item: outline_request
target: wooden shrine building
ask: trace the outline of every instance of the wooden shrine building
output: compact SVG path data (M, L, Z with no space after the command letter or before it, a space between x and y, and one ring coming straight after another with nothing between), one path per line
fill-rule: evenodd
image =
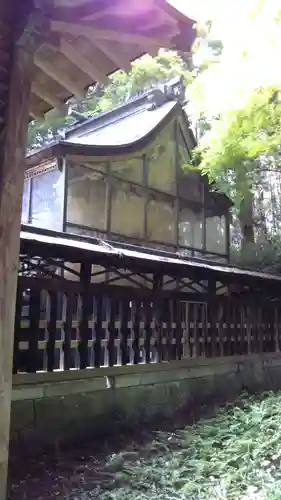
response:
M128 70L132 60L145 53L155 55L160 47L188 52L196 36L192 21L181 14L164 0L96 0L92 2L85 0L1 0L0 21L0 138L1 142L0 185L0 498L5 500L11 401L12 373L61 370L144 363L161 363L188 357L211 357L281 351L280 277L235 268L227 263L229 255L229 199L218 194L195 172L184 172L195 140L182 105L181 90L177 83L142 96L111 112L78 124L61 140L25 159L28 119L41 118L53 107L65 112L65 104L71 96L82 96L88 86L96 82L106 83L109 74L120 68Z
M28 156L24 187L20 261L15 329L14 373L75 369L179 360L183 358L228 356L258 352L271 352L280 347L279 308L281 278L229 266L229 211L231 203L227 197L217 193L199 173L186 168L195 140L188 118L183 107L185 90L180 79L146 93L111 111L78 123L61 139Z
M156 54L160 47L188 51L196 35L192 21L181 14L164 0L145 0L139 3L128 0L96 0L92 2L85 0L0 0L0 124L1 156L0 165L0 408L0 499L5 498L9 435L15 309L20 239L20 225L27 126L30 118L42 118L45 112L54 107L65 112L65 102L72 96L83 96L86 88L95 82L106 83L109 74L118 69L129 70L131 61L145 53Z
M22 222L40 228L95 237L108 241L125 242L144 247L159 248L189 256L204 257L227 262L229 250L229 199L211 189L206 179L197 172L187 170L195 140L187 115L183 108L185 97L185 89L181 79L176 79L160 88L150 91L113 110L79 123L66 133L64 140L53 143L27 157L28 168L25 175Z

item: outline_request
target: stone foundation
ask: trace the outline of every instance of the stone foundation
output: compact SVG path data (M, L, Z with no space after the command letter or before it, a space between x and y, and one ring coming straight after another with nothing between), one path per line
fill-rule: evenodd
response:
M15 375L13 381L13 394L11 422L11 444L33 453L58 445L63 442L69 442L79 438L126 427L141 421L146 421L157 416L169 416L195 398L203 401L206 396L224 396L231 399L246 389L252 391L281 388L281 355L277 353L262 356L258 355L211 359L183 360L179 362L95 369L76 371Z

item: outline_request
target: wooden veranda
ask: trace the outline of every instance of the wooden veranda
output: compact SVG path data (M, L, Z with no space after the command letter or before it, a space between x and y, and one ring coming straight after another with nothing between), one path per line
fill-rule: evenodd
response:
M87 86L97 81L105 83L109 74L118 68L128 70L133 59L144 53L156 54L159 47L188 51L195 36L191 21L180 14L163 0L148 0L139 2L128 0L99 0L92 2L84 0L32 0L17 2L13 0L2 0L0 15L0 130L1 150L0 173L0 409L0 499L5 498L9 435L15 303L18 269L20 230L21 204L24 174L24 162L28 120L35 117L42 118L45 112L54 106L64 111L64 104L71 95L81 96Z
M13 374L72 369L81 370L126 365L150 364L201 358L215 358L280 352L281 342L280 313L281 295L280 287L281 277L244 269L202 259L192 259L169 252L114 242L107 242L94 238L22 226L15 326Z

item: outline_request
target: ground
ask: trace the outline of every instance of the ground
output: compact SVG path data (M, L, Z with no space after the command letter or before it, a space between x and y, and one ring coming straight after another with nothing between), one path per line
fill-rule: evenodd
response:
M9 500L44 500L48 499L71 500L271 500L281 500L281 393L270 393L257 396L243 395L233 403L220 406L213 402L205 408L199 408L205 414L198 420L198 414L187 410L170 419L155 423L146 428L140 427L131 431L93 441L77 447L59 452L55 455L32 459L27 459L19 465L19 458L11 460L10 475Z

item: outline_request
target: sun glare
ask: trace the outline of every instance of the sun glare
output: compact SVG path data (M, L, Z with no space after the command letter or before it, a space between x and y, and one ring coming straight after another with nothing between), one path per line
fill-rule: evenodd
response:
M211 114L215 114L224 109L242 106L248 98L254 88L272 85L281 80L281 67L277 64L272 64L273 59L278 60L281 48L280 26L273 21L281 11L281 0L237 0L233 2L228 2L224 0L168 0L170 4L186 15L198 21L213 20L212 37L222 41L224 48L220 63L213 68L201 78L202 93L204 97L204 107ZM200 53L195 56L200 58Z

